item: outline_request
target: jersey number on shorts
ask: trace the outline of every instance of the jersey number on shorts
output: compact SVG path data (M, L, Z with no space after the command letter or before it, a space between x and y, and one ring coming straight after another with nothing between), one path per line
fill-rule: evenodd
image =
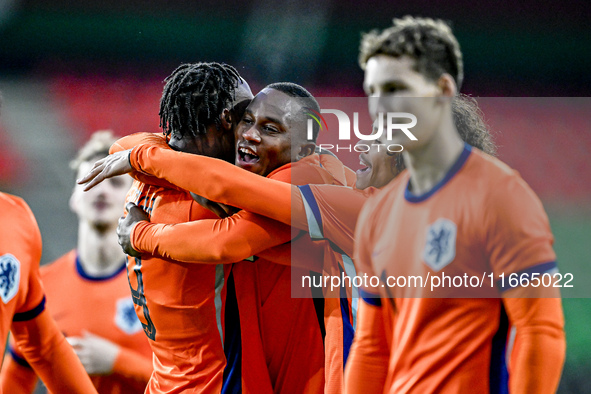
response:
M151 340L155 340L156 330L154 325L151 319L144 294L144 290L142 274L141 269L141 258L135 258L135 264L133 270L136 276L137 282L137 289L134 289L131 283L130 279L129 270L128 271L128 281L131 290L133 302L138 306L142 308L144 317L146 321L146 325L140 320L142 326L145 333Z

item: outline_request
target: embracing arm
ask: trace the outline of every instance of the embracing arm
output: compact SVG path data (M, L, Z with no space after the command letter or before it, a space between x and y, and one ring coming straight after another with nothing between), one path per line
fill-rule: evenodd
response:
M112 145L109 151L110 155L117 153L124 154L124 152L131 149L135 146L142 144L148 144L151 146L159 146L159 147L172 150L168 145L165 138L162 134L144 133L136 133L121 138ZM143 183L151 185L174 189L179 189L179 188L163 179L140 172L126 165L125 171L119 174L128 173L134 179Z
M350 255L352 254L353 234L359 212L367 197L364 193L348 187L333 185L319 185L297 186L271 179L262 177L220 160L202 156L192 155L157 146L142 145L132 149L130 156L130 164L139 171L164 179L180 188L185 189L214 201L227 204L274 219L302 230L309 231L310 223L320 224L322 236L317 238L330 239ZM200 174L199 178L192 174Z
M147 253L182 262L195 262L215 264L226 263L233 263L245 259L269 248L288 242L292 239L292 232L290 227L271 219L244 211L223 219L209 219L177 224L156 224L145 221L141 221L130 225L131 230L129 238L130 246L139 253ZM127 218L119 225L125 225ZM120 230L120 238L125 235Z
M160 145L140 145L132 149L129 159L132 166L138 171L142 173L164 179L182 189L190 191L213 201L227 204L290 224L292 219L292 191L296 188L288 183L263 177L240 168L219 159L173 151Z

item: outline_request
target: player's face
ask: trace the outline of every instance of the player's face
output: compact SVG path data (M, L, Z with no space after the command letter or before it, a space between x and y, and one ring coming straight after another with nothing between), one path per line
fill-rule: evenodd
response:
M356 171L356 188L362 190L372 186L378 188L385 186L399 174L395 164L395 156L401 153L388 153L386 146L388 142L383 134L374 140L362 141L358 142L358 150L363 151L359 156L362 168ZM377 127L377 122L374 122L374 126L372 134L376 135ZM366 149L369 145L369 150Z
M266 176L279 167L296 160L291 149L292 139L296 140L299 136L305 136L306 130L306 123L302 116L297 116L302 112L300 104L285 93L272 89L265 89L257 94L251 103L247 108L243 117L237 128L236 165L240 167L260 175Z
M83 185L76 185L73 192L70 202L71 209L75 212L81 221L86 221L93 227L101 229L116 229L119 217L123 214L126 195L132 184L132 179L127 175L122 175L105 180L87 192L83 192ZM78 172L78 178L88 173L92 167L95 160L81 163ZM95 157L96 161L101 157Z
M364 88L369 98L369 109L372 119L377 119L380 114L386 114L390 112L402 112L414 114L417 119L417 124L409 130L419 141L411 141L401 130L394 130L390 143L403 145L405 150L412 150L427 143L441 122L444 107L438 99L441 93L437 83L428 79L422 74L415 70L415 60L408 56L396 57L385 55L375 55L368 60L365 71ZM403 118L395 123L409 123L409 119Z

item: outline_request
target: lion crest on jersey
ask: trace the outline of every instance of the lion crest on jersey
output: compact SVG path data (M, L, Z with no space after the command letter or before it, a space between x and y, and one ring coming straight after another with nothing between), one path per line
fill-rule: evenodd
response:
M9 302L14 297L18 291L20 280L20 263L12 254L6 254L0 257L0 296L5 304Z
M448 219L440 218L427 228L426 242L423 253L423 259L427 265L437 272L452 262L455 257L455 252L457 228L456 224Z
M116 307L115 322L116 326L129 335L134 334L142 330L142 326L140 320L139 320L135 311L133 302L131 297L125 297L127 298L122 298L116 301Z

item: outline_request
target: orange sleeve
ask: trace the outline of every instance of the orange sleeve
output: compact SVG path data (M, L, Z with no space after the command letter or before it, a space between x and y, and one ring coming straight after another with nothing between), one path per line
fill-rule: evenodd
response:
M338 181L338 183L344 186L354 187L356 183L356 172L351 169L343 164L338 158L338 157L331 152L323 149L319 156L322 167L326 169L329 173L333 174Z
M482 227L486 231L482 236L486 246L486 253L489 257L491 267L496 276L502 274L506 277L512 273L519 273L527 270L533 273L537 272L541 274L555 268L556 256L552 248L553 240L548 218L540 200L524 181L517 174L513 174L507 178L503 178L502 183L489 198L483 217L485 221Z
M96 393L94 386L76 355L61 333L46 309L36 317L30 320L13 322L12 331L17 345L22 352L25 358L50 391L57 393L67 392L72 393Z
M353 256L353 237L360 211L367 199L364 193L351 188L334 185L305 185L298 187L301 201L306 217L306 226L313 240L328 239L334 243L349 256ZM291 199L296 201L295 197Z
M375 197L368 200L361 210L355 231L354 238L354 249L353 258L357 272L357 275L362 276L366 275L370 276L375 275L372 265L372 236L373 230L372 226L373 220L373 205L374 207L379 200ZM375 297L379 296L379 289L361 287L360 289Z
M290 227L274 220L245 211L241 211L234 215L223 219L209 219L177 224L154 224L146 221L138 222L134 227L131 234L132 248L141 253L147 253L182 262L198 262L208 264L234 263L255 255L264 250L290 241L292 237L292 232Z
M292 192L297 193L296 187L284 182L260 176L218 159L175 151L158 145L144 145L135 146L131 153L130 160L131 165L141 173L163 179L175 185L181 189L189 191L213 201L226 204L278 220L286 224L291 224L292 214ZM303 208L298 211L303 213Z
M309 231L309 216L300 189L295 185L259 176L228 163L217 159L173 151L162 146L140 145L132 150L130 161L133 167L143 173L164 179L182 189L187 190L214 201L230 205L274 219L299 229ZM329 185L315 185L312 192L315 197L318 192L318 198L327 217L328 231L326 238L332 240L348 254L352 254L352 239L358 213L366 199L363 193L351 188ZM297 171L297 175L305 172L305 177L310 176L309 171ZM200 174L199 178L192 174Z
M390 354L385 330L384 313L381 299L376 289L360 288L359 295L361 299L359 303L357 326L356 332L351 349L345 372L345 393L383 393L387 374ZM354 258L358 275L373 275L373 270L371 264L371 230L372 210L369 202L362 210L359 219L359 224L355 231L355 243Z
M555 393L558 387L565 356L566 347L563 312L560 298L505 298L503 302L510 322L516 329L515 343L510 365L509 383L510 393Z
M0 392L6 393L23 394L30 394L34 392L37 382L37 376L34 371L16 349L11 348L10 353L5 356L0 375Z
M172 150L168 145L163 134L147 133L137 133L126 136L118 140L110 147L109 152L111 154L133 148L138 145L145 144L153 145ZM135 170L128 174L134 179L143 183L156 186L178 190L183 190L165 180L139 172Z
M308 269L317 272L322 272L325 249L324 242L313 242L307 234L302 234L302 236L290 243L282 244L264 251L257 254L257 257L263 258L277 264L286 265L295 267Z
M109 153L112 154L121 151L131 149L138 145L145 144L156 146L173 150L167 144L165 136L161 134L141 132L129 135L121 138L115 142L113 144L110 148Z
M20 239L16 242L22 243L26 256L22 263L31 266L27 280L28 284L25 300L15 310L15 319L19 320L20 316L25 316L30 315L30 311L35 310L44 300L44 291L40 277L39 270L39 264L42 252L42 245L41 234L34 216L28 205L21 198L16 200L23 210L18 216L18 227L22 226L27 233L26 237Z
M382 308L380 298L370 298L369 303L364 300L359 303L357 327L345 370L345 394L362 393L383 393L386 380L390 355L385 333Z
M113 366L113 373L124 377L127 381L131 381L138 389L138 391L146 387L153 370L152 358L144 356L127 348L120 347L120 351Z

